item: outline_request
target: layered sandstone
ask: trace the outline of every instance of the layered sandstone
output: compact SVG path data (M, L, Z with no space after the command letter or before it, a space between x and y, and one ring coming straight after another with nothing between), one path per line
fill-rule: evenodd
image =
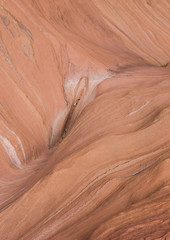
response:
M170 4L168 0L128 0L47 0L10 1L0 0L0 7L0 152L1 156L0 181L0 239L16 240L20 239L91 240L133 240L170 239L170 89L170 31L169 12Z

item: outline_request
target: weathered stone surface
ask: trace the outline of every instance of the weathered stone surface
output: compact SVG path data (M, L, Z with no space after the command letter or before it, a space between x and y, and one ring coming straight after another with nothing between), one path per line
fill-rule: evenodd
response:
M10 1L0 0L0 162L0 239L5 240L31 239L80 240L148 240L170 240L170 67L170 30L169 14L170 4L168 0L128 0L47 0Z

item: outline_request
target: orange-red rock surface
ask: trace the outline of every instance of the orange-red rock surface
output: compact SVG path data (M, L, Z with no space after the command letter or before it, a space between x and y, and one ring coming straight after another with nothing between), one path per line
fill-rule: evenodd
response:
M170 240L170 16L170 0L11 0L0 0L0 7L0 240L44 240L48 239L63 240Z

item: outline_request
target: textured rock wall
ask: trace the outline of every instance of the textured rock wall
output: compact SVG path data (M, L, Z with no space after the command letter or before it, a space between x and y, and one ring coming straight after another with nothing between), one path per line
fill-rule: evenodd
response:
M10 1L0 0L0 7L0 165L0 239L16 240L20 239L91 240L143 240L170 239L170 95L170 2L166 0L51 0L16 0Z

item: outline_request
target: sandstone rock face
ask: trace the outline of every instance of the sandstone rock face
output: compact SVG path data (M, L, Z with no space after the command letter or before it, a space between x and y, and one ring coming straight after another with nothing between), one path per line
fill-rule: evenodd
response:
M170 2L166 0L104 0L30 0L26 1L18 0L8 1L0 0L0 162L0 240L43 240L47 239L62 240L148 240L170 240L170 46Z

